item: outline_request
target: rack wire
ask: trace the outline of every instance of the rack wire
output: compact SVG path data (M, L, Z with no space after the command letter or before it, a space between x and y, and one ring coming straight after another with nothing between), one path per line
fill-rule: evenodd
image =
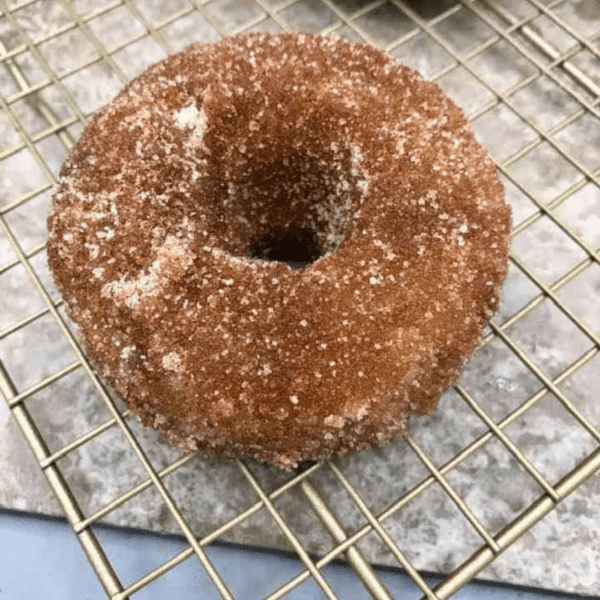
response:
M0 230L10 244L14 258L0 256L0 277L21 266L41 299L40 307L0 330L0 343L50 315L75 354L76 360L33 383L18 388L5 361L0 363L0 390L108 596L113 600L127 599L194 555L223 598L234 598L205 548L260 510L267 510L304 566L302 571L270 594L269 599L281 598L311 577L329 600L337 597L321 570L332 561L342 557L351 565L372 597L381 600L392 597L358 545L366 535L377 535L397 564L409 574L425 599L442 600L452 596L600 469L600 432L561 385L595 359L600 349L600 332L560 297L563 288L600 263L596 240L580 232L559 209L586 186L599 186L600 160L595 163L561 135L568 127L586 122L598 127L600 99L599 32L582 30L569 17L574 4L600 14L598 3L530 0L519 3L502 0L466 0L429 3L392 0L242 0L228 4L220 0L179 0L162 13L158 4L149 0L112 0L105 2L24 0L0 4L0 64L13 79L14 87L0 95L0 109L16 134L0 147L0 165L24 153L40 170L33 186L15 196L0 197ZM546 219L579 248L579 261L550 278L513 252L510 266L535 286L535 294L503 320L493 319L481 346L500 342L541 385L500 420L493 417L480 396L458 382L453 389L485 427L483 433L439 465L411 433L405 441L428 472L420 482L376 513L335 458L293 474L273 490L268 490L245 461L234 461L248 487L257 497L251 506L204 536L196 536L164 481L194 458L184 455L161 469L155 467L133 429L130 414L112 396L90 366L56 298L33 264L45 251L44 241L25 250L9 221L12 211L25 209L55 186L57 169L43 143L52 139L68 152L90 113L68 80L99 63L110 71L114 83L125 84L132 76L119 65L117 54L142 40L153 40L164 55L180 48L183 41L210 40L253 29L290 30L302 28L374 43L402 57L404 49L422 40L434 45L445 59L442 66L422 62L430 79L440 81L460 68L488 97L468 115L473 122L500 109L509 111L531 135L496 163L504 180L531 203L532 209L514 225L513 239ZM479 535L479 548L433 588L386 529L386 523L429 488L437 483ZM91 527L149 488L157 491L187 542L186 548L131 584L124 586ZM490 531L451 482L450 473L494 440L502 444L540 489L539 497L497 532ZM61 472L59 461L112 428L120 429L145 472L144 480L92 514L84 514L76 494ZM594 441L590 451L560 480L551 482L511 437L509 426L523 417L549 392ZM84 370L108 409L111 417L53 452L26 404L31 397L77 370ZM550 372L515 340L511 328L533 313L543 302L550 302L586 337L586 349L564 368ZM514 166L541 148L550 148L577 177L554 198L542 198L515 174ZM297 489L331 536L331 549L315 559L278 508L276 500L292 489ZM519 93L543 80L561 92L574 109L548 123L538 121L518 99ZM501 44L528 65L529 73L513 82L492 79L477 67L477 60ZM328 471L366 521L352 533L313 481L317 471ZM58 67L44 48L63 35L82 34L93 50ZM117 10L137 26L135 32L107 45L94 29L97 21ZM201 38L186 39L167 35L170 27L193 17L202 21ZM46 9L61 17L30 33L27 16ZM30 104L43 123L34 133L18 114L21 101ZM30 81L22 64L26 57L34 62L39 73L38 81ZM376 15L393 24L382 30L372 27ZM58 109L46 96L55 91L66 110ZM578 145L594 143L588 128ZM448 29L446 24L455 22L463 26Z

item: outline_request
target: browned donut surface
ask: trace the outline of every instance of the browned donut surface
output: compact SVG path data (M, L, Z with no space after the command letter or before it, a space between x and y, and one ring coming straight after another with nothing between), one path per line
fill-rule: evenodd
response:
M402 434L406 415L426 413L452 382L480 339L483 328L497 307L500 286L507 269L510 215L494 165L473 135L464 115L440 90L378 49L332 38L300 34L255 34L231 38L214 45L197 44L158 63L128 85L111 104L93 118L63 168L49 219L49 263L95 369L143 420L183 449L212 449L235 456L245 454L286 467L336 451L362 449Z

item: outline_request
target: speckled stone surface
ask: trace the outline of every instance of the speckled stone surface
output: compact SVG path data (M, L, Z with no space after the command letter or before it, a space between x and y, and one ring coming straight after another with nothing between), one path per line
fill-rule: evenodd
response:
M538 211L525 189L550 206L563 228L545 215L514 235L512 253L542 284L551 285L580 263L582 269L555 292L558 299L594 336L600 336L600 264L587 261L588 253L568 236L572 232L596 253L600 245L600 189L585 179L581 169L600 169L600 121L589 113L574 118L550 137L574 159L569 162L547 139L533 146L540 136L503 103L480 115L477 111L495 96L463 66L447 72L436 80L474 119L476 133L500 162L510 159L503 176L516 227ZM600 535L596 508L600 503L600 477L594 477L560 505L480 575L486 579L596 595L600 586ZM417 568L448 573L480 547L482 540L437 483L429 488L386 521L386 529ZM499 531L542 493L539 487L499 441L490 441L446 476L491 534ZM196 457L164 481L195 533L201 536L256 502L256 497L236 466L224 459ZM523 415L506 427L506 432L547 480L553 484L598 446L552 394L546 393ZM122 433L114 427L58 461L86 516L144 479L144 473ZM477 352L460 377L460 384L497 423L544 386L522 361L500 339L493 339ZM107 420L111 415L81 367L34 395L25 404L53 451ZM556 378L595 346L549 298L537 300L532 310L506 328L506 333L546 376ZM340 468L377 514L426 477L428 472L404 441L337 460ZM51 316L44 315L18 331L0 337L0 358L20 391L75 361L74 353ZM61 512L5 404L0 401L0 505L45 514ZM66 74L64 84L87 115L120 88L119 78L101 61L72 74L68 70L94 55L94 49L76 28L40 46L56 71ZM437 466L446 462L487 429L455 390L446 393L431 416L409 422L409 431ZM546 133L577 112L579 104L549 76L541 76L511 95L511 104ZM16 257L6 238L0 232L0 331L45 307L22 267L1 268ZM468 64L492 86L505 91L536 73L536 67L504 41L496 42ZM558 387L597 429L600 425L600 355L590 353L583 367L559 380ZM47 178L25 148L0 160L0 208L44 184ZM150 488L106 517L107 522L161 531L178 531L158 493ZM310 552L323 553L332 544L299 490L294 488L275 503ZM6 213L5 219L26 252L45 240L49 193L43 192ZM422 31L391 49L395 56L432 77L453 63L448 51ZM456 9L433 30L464 54L490 37L490 27L465 7ZM410 21L395 9L382 7L358 17L355 24L377 42L386 45L411 32ZM322 468L311 477L350 533L367 522L330 471ZM264 508L228 532L226 539L263 546L288 547L285 539ZM512 263L496 323L501 325L540 294L539 288ZM217 39L218 35L205 18L194 11L160 29L173 51L199 39ZM91 20L90 27L109 49L141 31L139 21L123 18L124 6ZM600 34L600 4L583 0L561 3L555 13L591 41ZM155 40L146 37L116 51L114 61L129 78L165 54ZM338 18L324 5L302 1L280 12L289 25L314 31L335 23ZM44 10L18 10L18 21L33 38L69 22L69 15L55 3L43 3ZM207 16L229 31L261 16L261 9L253 1L237 2L234 10L221 1L208 4ZM156 468L164 468L180 454L131 418L127 420ZM10 107L29 133L34 135L48 127L33 101L16 100ZM577 42L545 17L537 17L529 23L534 30L548 36L561 51L569 51ZM183 9L185 2L138 2L146 18L154 25ZM55 174L67 153L54 134L35 145ZM394 565L394 560L374 533L359 542L370 561ZM266 490L273 489L290 475L252 462L250 466ZM70 119L73 113L54 85L40 92L60 119ZM581 50L570 60L599 85L600 68L589 50ZM16 61L32 83L44 80L44 72L31 53L18 54ZM0 113L0 151L20 142L9 120ZM10 99L17 91L16 83L0 64L0 93ZM0 39L9 50L20 43L13 27L0 20ZM55 297L42 251L30 263ZM516 17L524 18L535 10L526 3L503 1ZM557 77L588 102L589 91L557 72ZM440 13L432 2L418 8L424 19ZM347 14L365 2L336 3ZM255 25L253 29L278 29L270 18ZM354 40L358 34L343 25L339 34ZM84 15L92 3L80 1L74 5ZM545 60L533 47L525 46L537 61ZM455 2L440 2L447 9ZM81 128L72 124L75 137Z

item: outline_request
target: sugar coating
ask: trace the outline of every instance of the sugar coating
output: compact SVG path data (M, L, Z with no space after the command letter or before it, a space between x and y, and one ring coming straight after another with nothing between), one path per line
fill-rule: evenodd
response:
M48 262L95 369L143 420L186 451L202 448L234 456L249 455L289 468L333 452L363 449L403 434L407 415L427 413L452 381L481 338L481 332L498 305L499 290L507 269L510 215L494 165L475 138L463 113L434 85L374 47L306 34L249 34L213 44L197 44L156 64L127 86L110 105L94 116L63 168L49 219ZM248 248L270 232L294 226L313 232L322 256L304 268L250 257Z

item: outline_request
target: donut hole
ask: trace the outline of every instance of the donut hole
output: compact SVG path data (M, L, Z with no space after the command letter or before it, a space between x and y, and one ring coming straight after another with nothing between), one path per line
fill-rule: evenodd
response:
M324 250L319 247L317 235L315 231L307 227L303 227L293 223L287 230L278 229L269 231L252 244L248 250L248 258L288 263L292 268L303 268L325 254Z
M366 179L356 164L356 154L350 151L342 152L334 145L335 150L313 154L296 153L250 168L246 175L235 182L229 182L226 209L228 251L251 260L277 261L289 264L293 268L303 268L336 249L348 233L357 214L367 189Z

